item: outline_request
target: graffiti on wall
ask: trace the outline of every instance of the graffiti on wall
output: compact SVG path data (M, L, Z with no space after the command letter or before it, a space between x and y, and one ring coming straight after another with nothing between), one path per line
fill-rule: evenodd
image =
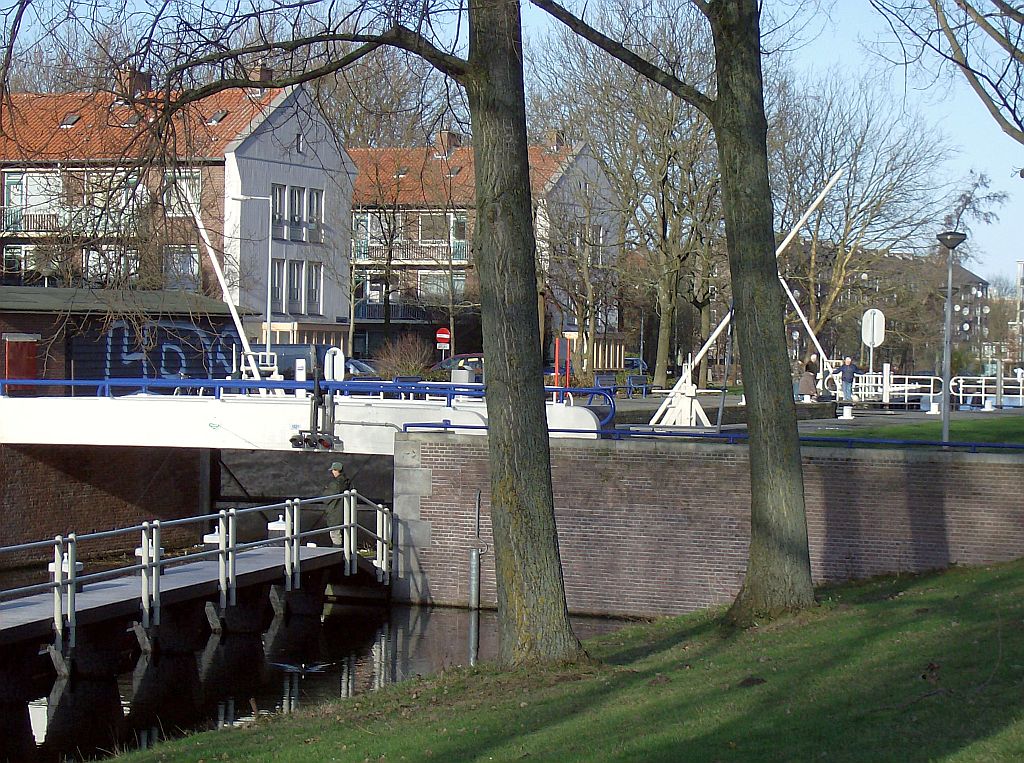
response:
M109 325L102 333L94 332L72 340L71 353L75 377L80 379L101 378L224 378L231 375L240 338L233 325L201 326L187 320L161 319L148 321L140 325L124 321L117 321Z

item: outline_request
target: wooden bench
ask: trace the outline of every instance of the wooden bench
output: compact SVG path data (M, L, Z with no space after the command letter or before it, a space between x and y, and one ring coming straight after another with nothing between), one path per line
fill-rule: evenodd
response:
M626 385L627 397L632 398L633 392L639 392L644 399L650 390L650 383L646 375L628 375L626 381Z

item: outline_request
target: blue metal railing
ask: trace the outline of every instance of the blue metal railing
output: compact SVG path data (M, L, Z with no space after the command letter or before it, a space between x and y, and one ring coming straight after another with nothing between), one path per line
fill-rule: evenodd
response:
M851 448L859 446L923 447L955 449L975 453L981 450L999 450L1011 452L1024 452L1024 444L957 441L936 441L901 439L816 436L807 435L799 438L800 444L826 444L831 446ZM750 437L746 431L712 432L670 431L666 430L606 428L602 425L598 430L550 429L551 433L596 435L603 439L622 440L636 438L682 438L694 440L713 441L734 445L746 443ZM440 422L418 422L405 424L402 431L425 430L487 430L487 425L472 425L454 424L446 419Z
M30 379L0 379L0 397L8 395L8 387L63 388L73 390L83 389L98 397L112 397L139 394L156 394L196 396L221 399L224 394L249 395L278 391L293 392L300 390L310 393L314 390L314 381L276 381L236 379L112 378L99 380ZM342 381L321 381L318 386L323 393L345 396L369 396L387 399L432 399L439 402L443 399L448 408L457 399L484 399L486 394L486 385L445 382L366 380L353 379ZM606 389L546 387L545 393L551 395L554 402L572 404L575 397L601 397L607 402L608 411L598 424L601 429L613 422L615 411L615 399Z

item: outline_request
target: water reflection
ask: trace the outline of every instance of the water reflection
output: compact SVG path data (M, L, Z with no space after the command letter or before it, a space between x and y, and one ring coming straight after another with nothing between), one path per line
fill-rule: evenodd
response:
M189 652L141 652L132 670L114 678L62 678L55 681L48 695L27 703L0 704L0 761L59 761L69 757L97 757L125 747L147 748L163 737L179 735L183 730L220 728L243 724L262 714L293 712L301 706L370 691L394 682L495 658L497 651L496 613L443 609L374 607L328 604L323 619L278 611L265 634L212 633L201 650ZM589 619L574 621L580 637L617 628L617 621Z

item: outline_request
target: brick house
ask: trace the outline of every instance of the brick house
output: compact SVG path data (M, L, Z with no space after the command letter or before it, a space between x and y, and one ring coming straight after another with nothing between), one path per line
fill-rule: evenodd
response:
M245 330L254 340L266 336L265 322L256 319L271 303L273 328L277 341L343 341L336 320L347 311L348 218L354 169L304 89L235 88L168 110L164 93L150 92L148 76L121 71L115 92L47 94L11 93L0 111L0 167L3 189L0 242L3 284L141 290L184 290L224 299L192 211L195 207L225 275L228 298L252 316Z
M463 145L461 134L441 130L433 146L412 148L360 148L347 150L358 168L352 203L352 253L355 335L354 352L369 355L382 340L385 320L401 329L432 335L435 325L453 325L456 329L456 351L479 350L479 335L468 324L459 330L460 316L475 315L478 301L471 254L475 212L474 160L471 147ZM621 243L621 221L605 175L585 144L569 146L553 135L546 145L530 146L529 155L540 277L539 291L545 293L547 330L558 333L564 325L586 322L578 300L581 274L586 273L599 290L609 291ZM617 321L610 295L597 305L597 329L602 336L613 330Z

